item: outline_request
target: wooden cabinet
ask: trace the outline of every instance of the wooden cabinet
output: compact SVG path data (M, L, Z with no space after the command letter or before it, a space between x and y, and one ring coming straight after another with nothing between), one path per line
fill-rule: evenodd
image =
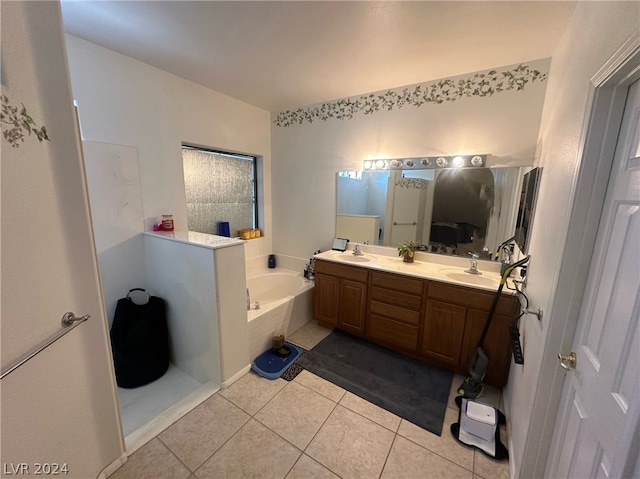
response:
M483 349L489 359L487 370L484 382L497 387L502 387L507 383L512 354L509 327L512 321L511 317L501 314L495 314L493 318L485 339ZM468 366L472 360L476 351L481 334L487 319L487 311L468 309L466 317L465 333L463 342L460 362L463 369L460 372L466 375L468 371Z
M363 336L372 341L462 375L467 375L469 364L473 358L493 300L495 292L460 286L398 274L379 271L327 261L316 260L315 317L320 325L340 329ZM511 347L509 328L520 306L516 296L503 294L497 304L495 313L482 348L490 359L484 383L501 388L506 384L511 360Z
M314 307L315 317L318 322L324 326L333 328L337 325L339 308L340 288L339 278L333 276L322 274L317 274L315 278L314 299Z
M460 363L466 319L467 308L461 306L438 301L428 300L421 351L425 356L440 365L456 368Z
M362 335L365 329L366 305L368 274L366 269L335 263L317 260L315 272L314 305L315 317L320 325L331 328L338 327L352 333Z
M486 323L495 293L481 290L442 283L432 282L429 289L429 306L437 302L441 311L432 317L428 313L425 322L425 337L422 344L433 342L427 338L427 331L431 329L442 338L437 353L444 356L449 353L452 359L458 354L457 363L447 363L446 359L437 356L423 349L426 356L443 366L452 365L452 371L467 376L470 362L473 358L483 329ZM503 294L497 304L496 309L483 345L483 349L489 358L489 362L484 382L492 386L501 387L506 384L511 361L511 345L509 333L509 326L517 313L519 303L516 296ZM448 313L452 321L448 326L444 318L447 314L442 312L442 303L452 310ZM459 348L457 354L453 346L447 349L446 344L457 344ZM453 324L463 324L462 336L459 328ZM430 322L436 318L436 325Z
M378 271L371 273L369 300L369 309L367 318L366 337L384 345L414 353L418 351L419 338L423 315L423 299L426 293L427 281Z
M349 332L361 334L365 331L365 314L367 287L365 283L344 279L340 279L340 286L339 309L337 326Z

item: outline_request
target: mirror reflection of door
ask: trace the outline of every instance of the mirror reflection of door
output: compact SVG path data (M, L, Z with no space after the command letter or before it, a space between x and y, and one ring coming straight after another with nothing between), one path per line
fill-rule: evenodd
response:
M422 242L424 227L424 218L426 199L426 193L430 182L419 178L404 178L401 171L393 171L388 179L387 196L387 227L385 231L384 245L395 246L408 241Z
M481 253L485 245L488 223L494 203L494 178L489 169L479 168L477 169L453 169L441 170L437 172L435 183L433 213L431 226L430 245L437 250L445 250L460 255L465 255L470 252Z

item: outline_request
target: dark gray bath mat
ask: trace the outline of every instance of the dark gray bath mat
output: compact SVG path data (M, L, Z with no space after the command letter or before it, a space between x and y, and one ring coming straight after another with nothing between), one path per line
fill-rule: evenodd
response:
M408 421L437 435L441 435L453 374L416 360L401 355L363 339L335 330L321 342L296 360L296 364L360 397L389 411Z

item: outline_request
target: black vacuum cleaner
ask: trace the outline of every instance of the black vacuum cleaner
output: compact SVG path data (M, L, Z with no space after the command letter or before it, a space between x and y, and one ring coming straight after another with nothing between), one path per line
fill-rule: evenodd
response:
M525 265L529 261L530 257L529 255L524 258L508 266L504 271L501 278L500 283L495 295L485 324L477 346L476 351L469 367L469 375L463 382L458 389L458 395L470 399L475 399L481 395L484 389L482 382L485 376L489 360L483 348L484 341L492 320L504 285L508 277L515 268Z

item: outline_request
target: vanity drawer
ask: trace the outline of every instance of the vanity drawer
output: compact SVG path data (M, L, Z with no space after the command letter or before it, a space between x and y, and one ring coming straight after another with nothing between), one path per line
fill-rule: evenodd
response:
M417 326L420 321L420 311L416 311L372 300L369 304L370 312L371 316L376 315L380 315Z
M488 292L450 285L433 281L429 284L428 298L440 300L450 303L456 303L467 307L485 311L489 311L494 298L495 292ZM498 302L495 313L500 314L511 315L514 310L516 297L512 295L507 295L503 294Z
M379 316L373 314L369 316L367 327L367 337L389 345L416 352L418 344L418 327L409 325L392 319Z
M422 305L422 298L423 297L391 290L373 286L371 293L371 300L377 301L409 309L420 310Z
M315 267L315 273L322 273L346 279L366 283L368 278L368 271L367 269L340 264L327 261L316 260Z
M372 273L371 284L374 286L380 286L380 287L393 290L417 295L421 295L422 293L424 281L422 280L395 274L378 272L377 271Z

